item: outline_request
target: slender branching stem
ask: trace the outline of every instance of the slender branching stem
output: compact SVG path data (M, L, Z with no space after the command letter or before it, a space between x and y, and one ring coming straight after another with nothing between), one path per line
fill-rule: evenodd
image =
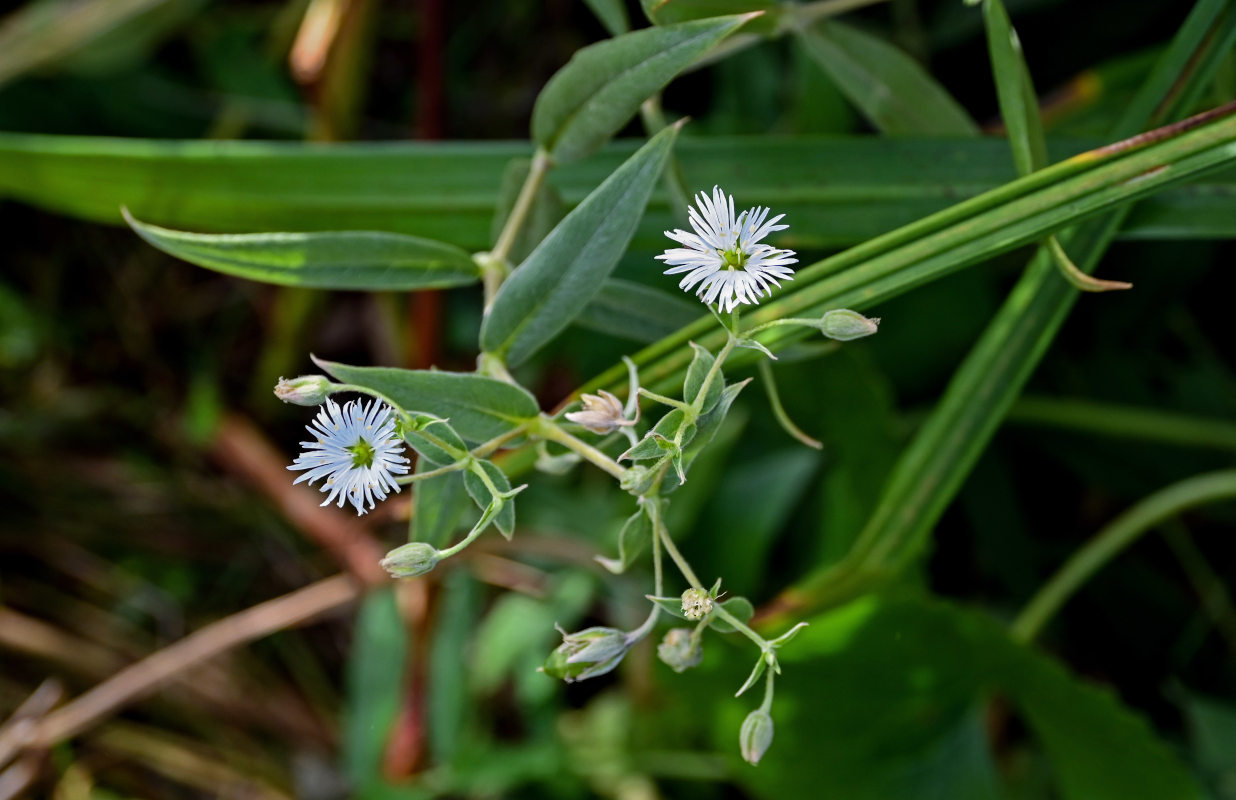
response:
M529 432L561 445L578 454L583 458L619 480L625 477L627 470L603 452L563 430L552 418L543 414L530 424Z
M552 162L547 152L539 148L534 156L527 176L515 203L490 255L506 263L518 236L526 223L535 200Z

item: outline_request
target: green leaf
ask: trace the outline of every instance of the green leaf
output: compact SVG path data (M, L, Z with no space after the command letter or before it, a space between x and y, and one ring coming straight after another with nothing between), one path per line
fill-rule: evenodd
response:
M1047 153L1036 93L1022 51L1020 42L1001 0L983 0L983 11L993 72L996 83L1000 110L1007 129L1015 163L1019 174L1026 175L1047 165Z
M354 788L361 789L382 779L381 764L391 730L400 710L406 686L405 667L409 646L407 630L396 606L393 589L386 587L372 592L365 597L358 613L353 644L349 652L346 674L346 696L342 735L342 756L345 774Z
M596 560L613 574L620 574L630 567L651 539L653 531L652 521L642 508L627 519L619 534L619 559L610 559L597 556Z
M658 178L677 133L677 126L662 131L631 157L556 226L501 287L481 327L482 348L515 366L561 332L598 292L629 243L650 194Z
M630 28L630 23L625 3L621 0L585 0L586 3L611 36L617 36L627 32Z
M694 321L700 316L701 306L684 299L680 296L629 281L610 278L602 286L600 291L575 319L575 324L590 330L643 343L650 343L670 334Z
M654 603L673 617L685 619L682 609L682 601L680 597L660 597L648 595L647 599Z
M915 134L972 136L978 134L978 128L961 106L912 58L884 41L842 23L821 21L814 29L803 29L798 35L807 52L830 77L845 96L882 132L897 135Z
M401 234L365 231L347 231L308 233L202 234L171 230L141 222L124 210L125 221L148 243L170 255L225 274L273 284L317 288L379 291L450 287L478 282L479 272L468 253L451 245Z
M731 383L721 394L721 399L713 409L696 420L696 429L682 451L682 471L691 472L691 466L721 429L722 423L726 422L726 416L738 395L751 381L751 377L741 383ZM667 480L662 491L667 492L673 491L682 484Z
M690 344L695 354L688 368L684 384L684 401L693 405L700 396L704 381L715 362L714 356L707 350L692 342ZM719 372L711 382L703 401L700 411L705 414L712 410L720 400L724 389L724 376Z
M405 410L424 412L449 420L453 428L465 439L479 442L501 435L534 417L540 412L535 399L525 390L512 384L472 373L410 370L381 367L356 367L314 358L315 363L332 376L343 382L363 386L384 394Z
M687 425L683 409L675 408L666 413L648 433L635 445L618 458L633 461L658 459L667 454L669 446L678 434L680 428L686 426L689 433L684 433L683 444L689 441L693 431L693 426Z
M463 473L463 482L468 493L479 508L486 510L495 499L482 479L470 470ZM515 527L515 501L513 497L502 500L502 507L492 520L506 540L512 539ZM511 485L505 473L496 465L489 461L479 461L480 468L484 470L498 491L504 493L511 491Z
M1120 705L1110 692L1079 680L1044 655L1011 640L1003 629L986 617L937 600L868 598L815 618L779 656L784 671L772 712L778 724L777 741L759 769L738 773L759 797L827 796L859 800L950 798L994 799L1002 795L977 711L993 692L1012 701L1050 757L1063 800L1121 800L1132 797L1189 799L1202 796L1191 775L1146 724ZM811 762L811 771L786 767Z
M641 0L641 5L648 19L656 25L668 25L687 21L717 17L722 15L746 13L762 11L769 15L775 15L778 4L769 0Z
M27 4L0 23L0 86L32 70L70 68L90 65L92 75L117 66L113 63L126 52L153 46L170 31L192 16L202 4L201 0L111 0L107 2L82 3L77 0L44 0Z
M306 144L250 141L162 141L0 133L0 196L84 219L120 225L122 204L141 220L171 228L217 232L369 230L399 232L451 243L469 250L488 249L503 173L512 159L527 159L528 144L491 142ZM884 139L873 137L689 137L674 144L688 186L721 185L745 203L773 206L792 226L782 244L802 250L840 248L871 238L992 189L1014 177L1006 143L998 139ZM1140 239L1236 238L1236 177L1229 173L1169 189L1139 204L1121 235ZM549 178L568 207L578 204L637 148L628 141L613 143L588 160L554 169ZM666 195L655 191L631 246L657 252L668 246L662 231L681 225L681 208L672 208ZM1096 139L1051 141L1050 158L1059 160L1103 143Z
M754 608L750 601L743 597L733 597L720 603L722 607L745 624L754 616ZM720 633L736 633L737 629L728 622L714 614L710 619L709 626Z
M682 70L746 21L748 15L736 15L632 32L579 49L567 64L551 78L539 95L533 110L531 127L532 137L556 162L563 163L583 158L599 148L628 122L646 99L662 89Z

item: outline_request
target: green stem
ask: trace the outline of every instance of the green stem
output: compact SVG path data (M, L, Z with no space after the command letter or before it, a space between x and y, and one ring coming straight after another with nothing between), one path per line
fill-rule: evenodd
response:
M627 470L601 451L565 431L549 417L543 414L529 424L529 432L566 447L619 480L625 477Z
M1033 640L1048 621L1091 576L1147 531L1185 510L1194 506L1236 497L1236 470L1224 470L1195 476L1171 485L1143 499L1103 528L1093 539L1074 554L1031 600L1011 626L1010 632L1014 639L1025 642Z
M416 473L399 477L395 480L401 485L407 485L424 480L464 469L467 463L461 462L453 463L436 469L421 473Z
M650 391L640 387L638 394L659 403L684 411L688 410L690 407L687 403L659 394Z
M527 176L515 203L490 254L506 263L517 238L525 223L552 162L546 150L539 148L534 156Z
M655 536L664 544L666 551L692 588L702 591L707 591L689 564L673 542L664 523L658 513L653 519Z
M471 544L483 531L488 525L489 510L488 508L481 518L464 539L452 546L438 553L440 560L444 560L455 555L463 550Z
M787 433L802 443L817 450L822 449L822 443L802 431L789 417L782 404L771 367L765 359L756 363L775 418Z
M691 407L697 415L702 411L703 404L707 396L711 385L721 373L722 367L726 359L732 351L737 341L736 335L730 331L725 344L717 355L703 381L694 402ZM737 313L732 320L737 327Z
M491 439L483 443L472 449L471 455L477 458L485 458L492 454L502 447L505 443L526 433L526 423L521 425L509 431Z
M409 417L408 413L398 404L388 396L383 393L365 386L343 383L345 384L338 384L332 389L332 393L344 391L349 391L368 395L381 401L389 406L400 415L401 420L407 421Z
M758 646L761 650L762 655L771 652L771 646L768 641L724 608L720 603L715 603L711 613L717 616L732 626Z
M766 669L766 684L764 697L759 709L767 713L770 711L774 695L775 672L770 664Z

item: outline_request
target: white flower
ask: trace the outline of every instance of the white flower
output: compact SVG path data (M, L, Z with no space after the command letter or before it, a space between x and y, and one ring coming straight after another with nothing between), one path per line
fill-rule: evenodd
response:
M338 498L337 506L342 507L345 501L350 502L361 515L375 506L375 499L386 499L389 489L398 492L400 488L391 473L403 474L409 471L409 459L400 454L403 446L401 438L395 433L396 423L389 406L377 401L366 403L352 401L341 406L328 398L311 425L305 427L317 440L302 443L305 450L288 469L293 470L309 470L293 483L307 481L311 484L319 478L327 478L320 489L329 493L323 507Z
M721 311L728 313L741 304L758 305L759 297L771 295L770 284L780 286L779 280L793 280L793 270L788 266L797 263L794 251L777 249L760 241L771 233L786 229L788 225L778 225L784 214L768 219L770 208L757 207L746 210L736 217L732 198L715 186L711 198L702 192L696 196L696 206L688 207L689 221L694 233L681 230L666 231L665 235L685 246L668 250L656 257L671 267L663 273L668 275L686 273L678 286L688 292L698 285L695 293L708 305L716 303Z

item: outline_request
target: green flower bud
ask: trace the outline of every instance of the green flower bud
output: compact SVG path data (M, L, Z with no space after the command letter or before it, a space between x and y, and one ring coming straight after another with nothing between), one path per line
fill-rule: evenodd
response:
M714 600L708 591L692 588L683 592L681 596L682 611L687 620L701 620L713 610Z
M846 309L836 309L825 313L819 323L819 328L825 336L838 341L850 341L868 336L877 332L880 320L876 318L868 318L856 312Z
M322 404L330 394L333 385L329 379L320 375L299 376L290 380L281 377L274 389L275 396L284 402L305 406L313 406Z
M702 661L702 648L698 639L692 636L693 631L688 628L674 628L667 632L663 640L658 646L657 653L660 660L675 671L679 673L696 666Z
M416 577L431 572L441 559L439 551L431 545L421 542L410 542L391 551L380 562L381 566L393 577L399 579Z
M542 667L544 673L569 683L603 675L611 671L621 662L630 644L624 632L612 628L594 627L575 633L567 633L559 629L563 636L563 642L549 656Z
M768 712L762 709L757 709L749 714L743 722L740 732L740 750L742 757L749 763L756 766L768 749L773 739L774 729L774 723Z

